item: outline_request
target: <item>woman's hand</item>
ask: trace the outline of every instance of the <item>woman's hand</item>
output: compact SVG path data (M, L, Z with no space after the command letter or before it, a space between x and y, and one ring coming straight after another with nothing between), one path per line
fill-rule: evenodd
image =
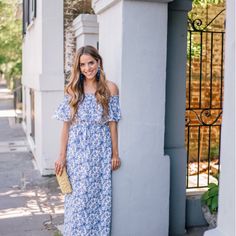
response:
M63 122L63 126L61 132L61 144L59 158L56 160L55 165L55 172L57 175L61 175L66 164L66 153L68 138L69 132L70 122Z
M113 156L112 159L112 170L116 170L120 167L121 163L121 161L119 157L117 156Z
M60 176L62 173L63 172L63 168L64 168L66 163L66 159L64 158L58 158L60 159L56 160L55 165L55 173Z

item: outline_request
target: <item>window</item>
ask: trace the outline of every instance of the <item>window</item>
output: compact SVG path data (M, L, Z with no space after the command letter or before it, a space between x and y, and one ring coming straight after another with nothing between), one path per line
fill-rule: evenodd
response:
M34 90L30 88L30 98L31 114L31 130L30 135L33 139L35 143L35 94Z
M27 28L32 22L36 17L36 1L38 0L23 0L23 34L26 34Z

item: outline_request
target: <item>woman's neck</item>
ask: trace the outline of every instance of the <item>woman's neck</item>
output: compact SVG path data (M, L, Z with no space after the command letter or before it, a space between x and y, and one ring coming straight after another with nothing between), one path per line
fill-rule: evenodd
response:
M95 93L97 88L96 79L90 80L86 80L85 78L84 83L84 92L87 93Z

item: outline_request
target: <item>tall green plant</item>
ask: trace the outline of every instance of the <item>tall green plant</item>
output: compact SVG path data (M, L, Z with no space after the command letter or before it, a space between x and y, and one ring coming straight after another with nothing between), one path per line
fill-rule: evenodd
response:
M22 32L21 34L22 26L22 19L20 11L20 4L18 0L0 0L0 70L5 76L9 80L15 78L20 77L22 71L21 67L22 61L21 57L22 53Z
M218 202L219 186L218 181L219 176L216 176L217 180L217 183L210 183L208 186L208 190L202 195L201 200L203 204L207 205L209 209L212 214L218 211Z

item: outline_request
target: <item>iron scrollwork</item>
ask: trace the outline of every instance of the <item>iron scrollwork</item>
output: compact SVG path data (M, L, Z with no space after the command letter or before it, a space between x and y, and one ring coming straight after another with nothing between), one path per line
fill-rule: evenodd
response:
M199 111L200 110L188 109L187 111L185 119L185 126L191 126L193 119L191 119L191 113L194 113L194 120L196 120L199 122L198 125L207 126L212 126L216 124L220 119L220 118L222 115L222 109L216 109L212 110L212 109L207 108Z
M189 30L198 31L206 31L211 24L215 21L215 19L225 11L225 9L221 10L208 24L204 25L203 26L203 21L200 19L199 18L195 19L188 18L188 22Z

